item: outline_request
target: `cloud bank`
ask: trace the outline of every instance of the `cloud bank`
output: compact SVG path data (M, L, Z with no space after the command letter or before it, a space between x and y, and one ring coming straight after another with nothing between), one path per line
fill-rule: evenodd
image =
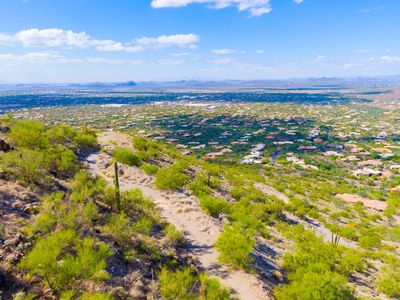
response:
M28 47L54 48L58 47L74 49L83 49L93 47L99 51L112 52L125 52L136 53L151 48L162 48L175 46L182 48L195 48L199 40L199 36L192 33L188 34L164 35L157 37L142 37L130 43L124 43L111 40L101 40L93 38L85 32L77 32L55 28L43 29L32 28L30 29L22 30L13 35L0 33L0 44L4 45L18 43L22 43L23 46Z

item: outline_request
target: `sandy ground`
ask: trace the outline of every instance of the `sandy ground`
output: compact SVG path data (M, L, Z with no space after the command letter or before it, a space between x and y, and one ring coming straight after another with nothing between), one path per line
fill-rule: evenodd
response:
M335 197L337 197L343 201L353 203L360 202L367 208L374 209L379 211L383 211L387 208L387 204L385 201L373 200L362 197L358 195L350 194L339 194Z
M249 274L242 271L234 271L230 270L225 266L218 263L218 253L214 245L221 230L222 223L217 220L212 218L203 212L199 206L197 199L184 193L178 192L166 192L157 190L153 186L153 178L135 167L120 166L121 173L120 182L121 188L127 190L134 188L140 188L144 195L152 198L154 202L160 210L161 216L174 225L178 229L184 233L189 242L188 248L198 260L208 275L218 278L222 284L232 290L234 296L243 299L274 299L271 295L271 287L260 279L256 274ZM94 174L100 175L111 183L113 174L113 166L110 165L111 157L107 154L102 152L92 154L87 158L88 168ZM129 137L123 134L114 132L107 132L99 135L99 141L101 145L111 147L116 144L119 147L131 148Z
M296 222L302 224L306 228L315 232L317 236L322 237L325 242L332 242L332 232L327 228L319 221L309 217L305 220L303 220L294 215L290 213L286 212L286 216ZM286 203L289 203L289 198L284 194L280 192L274 188L261 183L256 183L254 186L266 195L273 196L281 200ZM339 244L350 248L354 248L357 247L357 243L348 239L340 237Z

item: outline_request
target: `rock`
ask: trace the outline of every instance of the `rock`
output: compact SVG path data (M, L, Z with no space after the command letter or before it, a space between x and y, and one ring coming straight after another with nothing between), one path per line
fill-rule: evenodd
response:
M0 140L0 151L4 152L8 152L12 150L12 147L3 140Z
M0 132L5 134L9 132L11 128L7 126L2 126L4 127L0 127Z

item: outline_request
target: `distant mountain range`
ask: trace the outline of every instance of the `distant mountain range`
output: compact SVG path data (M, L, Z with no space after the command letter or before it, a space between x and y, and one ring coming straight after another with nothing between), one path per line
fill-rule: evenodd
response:
M217 81L195 80L170 81L160 82L153 81L143 82L138 82L130 81L126 82L106 83L97 82L93 83L77 83L55 84L0 84L0 90L91 90L133 90L137 91L146 90L157 90L162 91L182 89L187 90L211 90L216 89L220 90L227 89L231 90L278 89L338 89L361 88L379 88L400 85L400 74L393 76L365 77L342 78L336 77L307 78L303 79L299 78L280 80L225 80Z

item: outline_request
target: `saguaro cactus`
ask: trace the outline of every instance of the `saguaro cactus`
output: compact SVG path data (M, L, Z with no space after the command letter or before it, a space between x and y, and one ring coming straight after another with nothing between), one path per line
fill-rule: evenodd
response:
M118 163L116 162L114 162L114 184L116 196L116 200L117 206L118 211L120 211L121 206L120 195L119 175Z

